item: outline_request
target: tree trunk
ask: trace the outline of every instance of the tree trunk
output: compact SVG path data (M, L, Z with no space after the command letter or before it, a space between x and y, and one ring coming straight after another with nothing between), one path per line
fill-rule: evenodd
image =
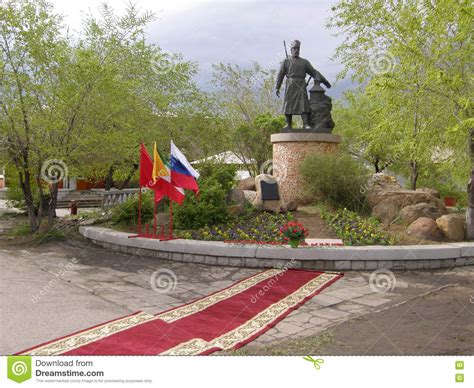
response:
M56 216L57 194L58 196L58 182L54 182L56 183L53 183L50 189L50 198L48 206L48 230L52 229L54 224L54 220Z
M133 176L135 172L138 168L138 164L133 164L128 176L127 177L119 186L118 189L121 190L125 188L130 181Z
M375 173L379 173L381 171L380 169L379 162L380 162L379 158L375 158L374 162L373 163L375 169Z
M411 161L410 164L411 169L410 184L410 189L412 190L416 190L418 175L418 166L416 161Z
M33 196L31 189L30 180L30 174L28 170L24 170L24 175L19 172L19 179L20 187L22 190L24 196L25 202L27 209L31 232L36 232L39 227L39 218L37 214L37 209L34 203Z
M113 164L112 164L109 169L107 174L105 178L105 190L107 191L111 189L114 185L113 175L115 168Z

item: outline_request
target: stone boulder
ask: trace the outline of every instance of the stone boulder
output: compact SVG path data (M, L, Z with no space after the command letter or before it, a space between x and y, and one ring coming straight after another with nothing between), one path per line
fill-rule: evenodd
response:
M227 203L230 204L237 204L242 205L246 202L246 198L243 190L236 188L232 188L229 192L227 196Z
M245 211L245 209L244 205L240 204L236 204L228 206L228 210L229 214L236 216L238 216L244 213Z
M400 209L398 205L390 202L391 201L386 201L378 204L372 209L372 215L376 216L383 224L387 225L397 218Z
M417 188L416 191L421 192L427 193L437 198L440 198L440 194L436 189L430 188Z
M383 173L376 173L370 178L368 188L368 194L379 191L386 191L403 190L403 189L394 176L387 175Z
M411 223L407 229L407 234L420 239L439 241L442 240L442 235L437 225L436 221L430 218L426 217L421 217Z
M405 207L422 203L432 205L438 210L439 214L443 215L448 213L444 203L430 192L403 189L394 177L381 174L376 174L371 180L367 192L367 200L369 205L372 210L373 215L377 216L383 223L387 225L394 221L398 216L400 211Z
M465 239L465 222L464 217L456 214L450 214L448 215L444 215L436 219L436 223L442 234L447 238L451 240L457 241L461 241Z
M249 177L239 181L237 185L237 188L241 190L249 190L254 191L256 190L255 179L254 177Z
M255 208L262 211L276 212L280 212L283 202L281 198L281 192L279 200L262 200L262 196L261 183L262 181L273 184L278 184L277 180L274 176L267 174L261 174L255 177L256 196L252 203Z
M373 208L381 203L386 203L390 202L397 205L400 210L406 206L413 205L420 203L426 203L435 205L443 214L447 214L447 209L441 200L428 193L411 190L391 190L387 191L378 191L375 196L372 192L368 197L369 206Z
M414 205L410 205L405 207L401 209L398 215L400 219L408 224L410 224L420 217L426 217L435 220L442 216L444 213L436 206L432 204L422 202Z
M243 191L246 201L252 204L256 197L257 193L256 191L248 190L243 190Z
M281 205L280 210L281 212L296 211L298 207L298 203L296 201L292 200L285 202Z

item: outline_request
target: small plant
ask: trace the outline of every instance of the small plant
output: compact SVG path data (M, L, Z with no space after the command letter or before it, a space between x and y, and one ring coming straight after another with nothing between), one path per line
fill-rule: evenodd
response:
M6 235L11 237L28 236L31 232L31 230L30 225L25 223L26 224L21 224L7 231Z
M213 226L206 226L196 231L186 232L182 234L184 238L190 238L199 240L218 241L243 241L266 242L276 242L281 241L280 228L292 218L292 213L280 214L274 214L266 212L252 214L239 218L226 224L221 224Z
M329 227L343 240L345 245L393 245L394 239L380 229L380 224L378 220L374 218L369 218L365 219L361 217L356 213L352 212L345 208L334 213L330 213L321 209L320 212L321 217L327 222Z
M188 191L182 206L175 206L174 219L175 227L179 229L195 229L225 222L231 218L226 200L227 194L234 184L234 178L236 171L236 166L214 163L203 163L196 166L201 176L198 181L200 190L199 196L195 196L194 193Z
M290 245L295 248L299 245L300 242L304 241L305 237L308 235L308 231L304 227L302 224L296 221L290 221L284 225L280 229L280 234L285 242L289 241Z
M138 194L129 198L124 202L112 208L112 216L111 218L113 222L119 224L136 225L138 221L139 197L138 199ZM145 223L153 218L153 193L150 189L149 191L142 193L142 200L141 215L142 223Z

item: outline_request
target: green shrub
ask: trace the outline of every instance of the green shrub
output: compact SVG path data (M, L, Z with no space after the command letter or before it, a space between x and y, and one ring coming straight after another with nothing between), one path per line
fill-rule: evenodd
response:
M15 176L15 179L10 179L8 183L8 189L6 192L6 197L8 205L21 210L26 211L26 207L23 192L19 186L18 180ZM31 179L30 183L32 191L33 201L36 206L39 207L40 200L39 191L37 186L33 179ZM47 194L48 190L45 190L45 194ZM47 201L48 197L44 200Z
M129 198L121 204L117 205L112 208L112 215L111 220L115 223L134 225L138 224L139 195L137 194ZM142 193L142 209L141 207L142 224L146 223L153 218L154 198L154 193L150 190Z
M234 186L234 179L237 168L236 166L214 163L206 163L197 166L200 176L198 182L200 189L200 193L197 198L192 192L187 192L183 205L174 207L174 224L177 229L197 229L205 226L227 221L230 218L226 201L227 192Z
M31 234L31 229L29 224L27 223L21 224L7 231L6 235L9 236L16 237L23 236L27 236Z
M367 210L367 206L364 187L368 184L369 174L366 168L360 163L356 161L348 155L343 153L335 154L330 153L326 154L311 154L306 157L301 166L301 172L303 179L305 193L313 205L323 201L336 208L347 208L354 211L363 212Z

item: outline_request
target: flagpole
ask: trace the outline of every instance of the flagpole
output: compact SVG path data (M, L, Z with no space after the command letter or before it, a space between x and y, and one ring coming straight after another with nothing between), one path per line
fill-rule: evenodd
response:
M172 202L173 202L170 198L169 204L170 202L170 221L169 234L169 238L172 239L173 237L172 229L173 231L172 224Z
M142 187L140 183L139 188L139 199L138 216L138 235L140 235L142 230L141 225L141 215L142 197Z
M156 216L157 204L155 200L154 203L154 217L153 234L155 238L156 236L156 230L157 226L156 221Z

